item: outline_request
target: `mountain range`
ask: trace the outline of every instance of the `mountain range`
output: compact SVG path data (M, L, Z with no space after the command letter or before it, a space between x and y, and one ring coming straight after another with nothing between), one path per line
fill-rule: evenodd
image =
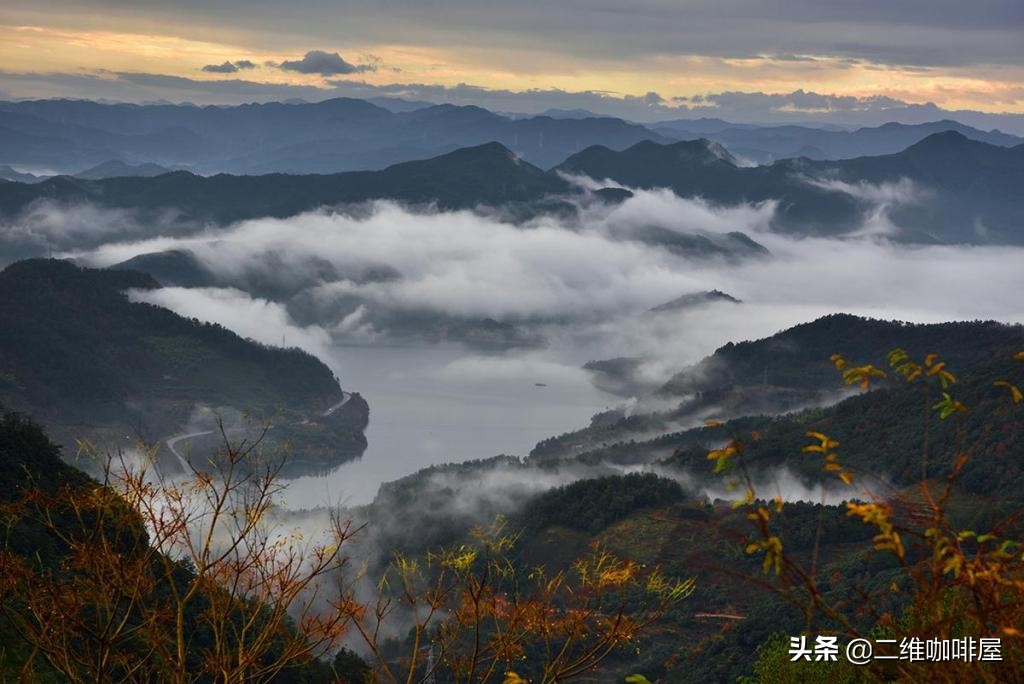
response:
M475 106L436 105L385 98L370 100L340 98L318 102L276 102L225 107L160 104L138 105L69 100L0 102L0 164L37 175L74 174L102 164L120 162L124 175L143 175L131 168L152 164L172 168L184 167L201 174L327 173L379 169L396 163L435 156L460 148L496 141L531 163L545 169L596 143L618 151L645 139L661 143L706 138L719 142L738 158L761 163L799 155L819 160L894 153L937 132L954 130L974 140L1012 147L1024 139L995 131L983 131L948 119L919 125L890 124L850 131L827 125L762 126L705 118L642 125L581 110L554 110L538 116L503 115Z
M165 166L186 166L199 173L320 173L381 168L395 163L435 156L456 149L497 140L525 159L545 168L557 163L570 154L597 143L622 148L644 139L666 142L671 140L642 126L614 118L560 119L542 116L514 120L474 106L440 105L396 112L363 100L340 98L317 103L271 103L224 107L207 106L103 104L85 101L54 100L0 103L0 163L67 174L114 159L130 164L153 163Z
M949 119L920 124L889 123L875 127L865 127L852 130L795 125L771 126L737 125L722 120L681 120L652 125L651 129L665 136L686 140L704 137L721 144L737 157L761 164L784 159L802 157L818 160L831 160L890 154L910 146L935 133L955 131L970 139L995 145L1010 147L1024 143L1022 138L996 130L983 131Z
M898 153L834 161L817 161L801 158L754 167L742 165L718 143L702 140L661 145L645 141L619 152L598 145L572 156L553 170L557 172L611 181L634 188L669 188L682 197L700 197L717 204L730 205L743 202L777 202L773 227L788 232L813 235L834 235L872 229L912 242L1021 244L1024 240L1024 195L1018 190L1024 186L1024 144L1009 148L969 139L954 131L933 134ZM883 220L873 228L868 222L873 218Z
M936 133L896 154L834 161L795 159L757 167L744 166L720 144L705 139L665 144L645 140L620 151L596 145L572 155L549 172L534 166L497 142L457 150L428 160L398 163L383 170L320 175L200 176L181 171L150 177L126 177L91 180L61 176L35 183L0 182L0 214L13 218L43 199L64 207L90 203L105 208L128 209L165 220L170 214L180 221L224 223L263 216L284 217L313 209L384 199L445 209L471 209L482 206L505 207L517 218L575 211L566 200L582 194L564 176L583 176L635 188L668 188L681 197L701 198L717 205L775 202L773 229L801 235L837 235L869 231L912 243L1024 244L1024 144L1009 148L971 140L953 131ZM618 202L630 196L626 191L610 189L596 195L601 201Z

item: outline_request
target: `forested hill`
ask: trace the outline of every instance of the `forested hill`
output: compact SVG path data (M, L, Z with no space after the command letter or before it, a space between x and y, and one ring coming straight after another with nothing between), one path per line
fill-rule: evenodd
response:
M924 353L939 352L953 364L963 368L1024 345L1024 328L988 321L954 322L934 324L920 324L864 318L848 314L834 314L792 327L760 340L727 343L701 362L679 372L668 381L659 392L678 396L738 385L766 384L796 388L820 389L832 386L836 375L828 357L838 352L855 361L878 362L894 347L903 347Z
M855 364L871 363L886 369L886 354L898 346L920 358L935 352L956 372L968 373L997 359L1008 359L1024 347L1024 327L988 321L951 322L936 324L918 324L864 318L847 314L832 314L779 332L765 339L726 344L704 359L678 372L650 396L642 399L633 413L609 412L596 416L589 427L540 442L531 455L544 460L599 450L603 446L627 443L641 435L647 441L652 434L671 433L688 426L698 425L706 418L721 418L783 413L839 400L843 385L829 357L839 352ZM875 380L874 387L900 386L901 379L896 376ZM644 411L644 406L654 406L657 410ZM639 454L642 448L627 450Z
M271 348L242 338L220 326L187 319L160 307L130 301L124 290L159 287L150 276L135 272L86 269L60 260L29 260L15 263L0 272L0 331L0 403L28 413L47 424L117 426L144 431L148 425L153 439L185 420L194 405L223 406L268 413L285 409L307 417L323 411L344 397L337 380L323 362L300 350ZM349 404L366 406L361 400Z

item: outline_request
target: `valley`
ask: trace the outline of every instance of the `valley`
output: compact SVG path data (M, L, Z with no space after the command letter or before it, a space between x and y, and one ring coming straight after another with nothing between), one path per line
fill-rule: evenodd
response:
M527 113L390 98L209 105L50 99L0 100L0 514L9 536L0 550L0 635L1 678L163 680L196 669L196 681L334 682L407 681L618 681L637 682L925 681L926 665L854 667L842 660L796 676L785 648L795 634L1003 637L1007 661L950 671L982 681L1016 681L1024 601L1020 600L1024 357L1024 139L944 116L921 122L900 109L885 125L835 124L836 112L811 110L794 123L655 116L633 121L579 109ZM311 66L376 74L374 65L312 50L300 61L216 61L204 74ZM59 660L57 632L74 643L93 644L92 621L105 610L118 617L100 641L117 663Z

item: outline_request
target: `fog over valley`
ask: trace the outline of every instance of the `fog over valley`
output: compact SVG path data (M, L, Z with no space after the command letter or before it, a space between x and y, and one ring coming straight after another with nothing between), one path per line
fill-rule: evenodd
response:
M881 2L836 7L791 1L772 9L652 0L621 8L573 6L572 23L614 41L590 45L549 22L565 10L526 2L513 11L397 2L346 10L358 32L329 30L343 13L302 0L233 10L174 0L166 9L90 0L86 10L56 1L59 24L28 7L0 14L0 394L0 682L508 683L1024 682L1024 166L1024 115L1017 7L939 8L924 18Z
M506 454L524 456L540 439L586 425L592 413L641 400L640 411L654 405L646 394L727 342L767 337L783 329L835 312L922 323L975 319L1022 322L1024 309L1009 293L1024 285L1022 248L904 244L886 238L886 207L902 199L899 189L862 189L878 207L864 226L838 238L790 237L770 230L775 203L718 207L664 190L635 190L621 204L588 204L573 221L544 215L520 226L486 213L411 210L390 202L376 202L357 211L318 211L284 219L256 219L221 227L207 227L180 238L169 235L105 242L89 250L61 254L84 265L107 268L136 263L153 268L159 280L179 278L182 284L127 292L132 300L157 304L182 315L216 323L263 344L297 346L322 359L347 386L359 390L371 405L369 448L362 458L325 478L307 478L294 483L304 508L315 498L368 504L380 484L430 465ZM738 231L764 248L764 253L732 255L680 253L670 240L648 240L652 226L670 235L701 235L713 243ZM583 365L592 360L636 358L631 391L608 394ZM67 231L93 234L124 216L94 208L74 215L96 223ZM661 306L684 294L723 291L739 302L708 299L677 308ZM54 210L47 213L46 230L55 235L73 220ZM144 234L153 228L123 229Z

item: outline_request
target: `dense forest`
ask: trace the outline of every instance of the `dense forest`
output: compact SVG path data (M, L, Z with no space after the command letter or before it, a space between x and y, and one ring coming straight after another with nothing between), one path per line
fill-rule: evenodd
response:
M273 348L243 338L218 325L187 319L155 305L130 301L127 291L160 287L150 276L131 271L86 269L61 260L27 260L10 265L0 273L0 329L0 401L51 426L80 426L72 438L83 438L96 429L121 432L150 443L171 435L187 422L196 406L228 407L291 424L304 423L307 431L292 429L292 438L334 453L359 453L365 446L366 404L358 395L326 420L308 420L344 399L337 379L324 363L302 350Z

